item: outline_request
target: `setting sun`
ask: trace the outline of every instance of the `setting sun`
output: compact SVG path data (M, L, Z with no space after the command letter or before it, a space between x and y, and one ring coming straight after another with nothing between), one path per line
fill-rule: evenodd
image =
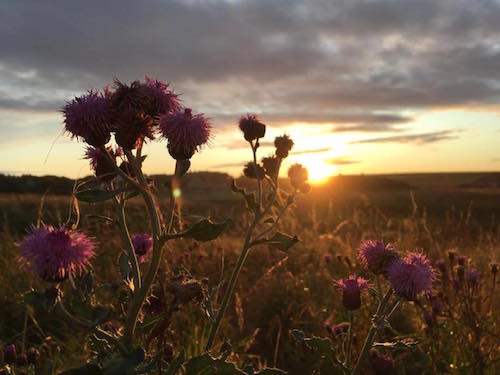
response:
M323 182L334 174L335 174L336 170L334 167L328 164L324 160L317 158L313 159L306 160L302 163L308 169L309 175L309 181L314 184L318 184Z

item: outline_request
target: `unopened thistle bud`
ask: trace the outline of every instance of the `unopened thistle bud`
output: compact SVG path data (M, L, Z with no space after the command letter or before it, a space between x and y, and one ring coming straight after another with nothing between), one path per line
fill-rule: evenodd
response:
M256 164L252 162L248 162L245 166L243 170L244 175L248 178L255 179L263 179L265 176L265 170L258 164Z
M465 266L467 259L467 257L463 255L459 255L461 256L458 256L457 261L458 265L461 266Z
M336 281L337 286L342 290L343 305L346 309L351 311L359 309L361 306L361 291L368 289L368 283L365 279L358 277L357 279L355 276L351 276L347 279L341 279Z
M273 178L277 176L279 171L280 165L280 161L277 157L271 156L273 157L264 157L262 160L263 169L268 176Z
M283 159L287 157L292 148L294 144L293 140L287 135L283 135L283 136L276 137L274 141L274 144L276 148L276 156L279 158Z

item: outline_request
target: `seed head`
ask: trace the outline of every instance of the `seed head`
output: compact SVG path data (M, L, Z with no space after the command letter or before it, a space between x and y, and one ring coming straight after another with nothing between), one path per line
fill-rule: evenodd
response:
M368 283L365 279L358 277L357 279L355 276L351 276L347 279L341 279L336 281L337 286L342 290L343 295L343 303L345 308L350 311L359 309L361 305L361 292L369 287Z
M160 129L162 136L168 140L168 150L171 156L177 160L183 160L190 159L196 151L199 151L200 147L208 142L210 138L211 126L208 120L201 114L193 115L191 108L186 108L182 111L179 111L162 116L160 123Z
M256 115L249 114L241 117L239 121L239 129L243 132L245 140L249 142L261 138L265 136L266 129L266 125L261 122Z
M389 265L395 260L399 258L397 251L391 243L386 243L379 241L368 240L362 243L359 250L359 258L362 264L375 274L380 275L385 274Z
M306 184L307 179L308 181L308 173L307 169L300 164L294 164L289 168L288 173L289 178L292 186L299 190L301 190Z
M39 228L33 228L30 233L25 236L21 244L21 255L25 260L29 262L33 270L43 279L47 281L58 282L65 280L71 275L82 272L90 266L90 260L94 255L94 245L93 240L88 237L83 233L78 231L68 231L64 226L57 229L51 226L43 226Z
M293 148L294 144L293 140L287 135L286 134L275 138L274 143L274 144L276 148L276 156L279 158L283 159L287 157L292 148Z
M258 164L253 163L255 162L248 162L245 166L243 170L244 175L248 178L253 179L263 179L265 176L265 170Z
M62 110L64 119L65 129L73 137L80 138L89 144L96 147L101 146L109 142L112 131L114 127L114 119L113 112L108 95L91 90L86 94L75 98L66 104Z
M426 256L421 253L408 253L404 259L394 261L388 268L387 273L387 277L396 294L408 300L415 300L418 295L422 293L429 293L432 289L432 284L436 277L435 272Z

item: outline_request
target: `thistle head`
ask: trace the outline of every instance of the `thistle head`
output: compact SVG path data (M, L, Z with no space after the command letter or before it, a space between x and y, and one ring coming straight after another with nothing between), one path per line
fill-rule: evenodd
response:
M101 150L101 149L90 146L86 149L85 158L89 160L90 165L96 176L103 181L109 181L113 179L115 175L115 166L109 159ZM116 158L121 156L121 148L114 150L110 145L105 148L114 160L116 165Z
M62 110L66 132L70 133L72 137L82 139L89 144L96 147L102 146L109 142L114 125L114 119L113 112L108 95L91 90L86 94L75 98L67 103Z
M294 145L294 144L293 140L286 134L275 138L274 143L274 144L276 148L276 156L281 159L282 159L286 158L289 154Z
M360 277L356 278L357 277L351 275L348 279L340 279L336 281L336 285L341 289L342 293L343 300L343 304L346 309L351 311L359 309L361 306L361 292L369 287L367 280Z
M373 371L375 375L388 375L392 374L394 366L393 364L393 360L391 356L387 354L382 354L373 349L369 350L369 361L371 365Z
M461 266L465 266L465 265L467 261L467 257L463 255L459 255L461 256L458 256L457 261L458 265Z
M64 280L78 272L79 273L86 269L90 266L90 260L94 255L94 245L93 240L88 237L83 233L78 231L68 231L65 227L55 228L51 226L43 226L39 228L33 228L31 232L25 236L21 244L21 255L31 266L34 271L43 279L47 281L59 282Z
M478 284L480 277L480 272L473 268L468 268L467 270L466 268L465 275L466 279L469 284L469 285L474 286Z
M249 162L245 164L243 171L243 172L246 177L252 179L263 179L265 176L265 170L258 164L253 163L255 162Z
M117 127L115 133L115 139L117 144L125 150L131 150L141 145L144 140L149 139L154 139L154 125L152 117L142 112L129 111L121 112L117 120Z
M362 264L372 272L377 275L385 274L389 265L395 260L399 258L399 256L394 246L390 243L386 243L379 241L368 240L362 243L360 247L358 256Z
M271 157L264 157L262 160L262 165L265 172L269 177L273 178L277 177L277 176L279 172L281 162L278 158L274 156L269 156Z
M162 135L168 142L168 150L171 156L177 160L183 160L190 159L193 155L200 147L208 142L210 138L211 126L208 120L201 114L193 115L191 108L183 108L185 109L162 116L160 123L160 130Z
M177 111L179 107L178 95L169 89L169 85L166 83L146 76L144 87L149 97L149 103L150 107L147 112L151 116L156 119L163 115Z
M388 268L387 273L387 277L392 287L397 295L408 300L415 300L418 295L424 293L430 293L432 290L432 284L436 277L435 272L428 259L423 253L408 253L404 259L395 260Z
M247 114L246 116L242 116L239 120L239 129L243 132L245 140L249 142L261 138L265 136L266 129L266 125L261 122L256 115Z
M139 263L143 263L146 259L148 254L152 249L153 245L153 240L151 236L147 234L137 234L132 237L132 242L134 250L138 258Z
M291 185L298 190L303 192L307 192L310 188L307 182L308 178L308 173L307 169L300 164L293 164L288 171L288 176L290 180Z

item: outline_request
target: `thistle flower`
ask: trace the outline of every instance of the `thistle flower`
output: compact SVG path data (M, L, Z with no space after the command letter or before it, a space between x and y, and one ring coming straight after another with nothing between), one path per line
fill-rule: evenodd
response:
M457 262L459 266L464 266L467 260L467 257L463 255L460 255L459 257L458 255Z
M368 240L362 243L359 250L359 258L362 264L372 272L377 275L385 274L388 266L396 259L399 257L397 252L393 245L389 243L386 244L381 241Z
M98 147L103 145L110 141L111 132L114 127L114 119L112 110L108 96L96 91L91 90L86 94L75 98L66 104L62 110L65 124L65 130L73 136L71 137L81 138L90 145Z
M277 157L282 159L286 158L289 154L294 145L294 144L293 140L286 134L275 138L274 143L274 144L276 148L276 155Z
M346 309L351 311L359 309L361 305L361 292L366 289L368 289L368 282L364 279L359 277L357 278L351 275L348 279L341 279L336 281L336 285L342 290L343 304Z
M125 112L121 112L118 118L115 135L115 139L118 145L122 147L125 150L131 150L141 145L146 138L150 139L154 139L154 124L151 116L144 113L131 111L127 111Z
M265 170L258 164L253 163L255 162L247 162L243 170L244 175L248 178L253 179L263 179L265 175Z
M43 226L40 228L33 228L31 232L25 236L21 244L21 256L30 263L33 270L43 279L47 281L58 282L65 280L71 275L84 270L90 265L89 261L94 255L94 244L92 240L83 233L76 231L68 231L64 226L57 229L51 226Z
M9 344L4 348L4 352L3 354L5 363L10 365L11 364L15 363L17 359L16 347L15 344Z
M151 107L151 88L147 85L144 84L139 81L133 81L129 86L115 78L114 83L114 88L115 90L110 96L111 103L115 111L120 114L123 113L128 112L136 114L149 114Z
M388 375L392 374L393 370L393 361L391 356L387 354L382 354L373 349L369 350L369 360L372 368L375 375Z
M145 91L148 93L150 101L150 107L148 110L148 114L154 118L178 110L179 106L178 97L174 92L168 89L168 84L164 82L154 79L146 77L145 87Z
M265 136L266 129L266 125L261 122L256 115L249 114L241 117L239 121L239 129L243 132L245 140L249 142L261 138Z
M277 157L271 156L269 157L264 157L262 160L262 165L265 172L268 176L273 178L277 176L279 171L281 162L280 161Z
M136 254L138 258L139 263L142 263L146 261L147 255L152 249L153 245L153 240L151 236L147 234L137 234L132 237L132 243Z
M168 139L168 150L171 156L177 160L183 160L190 159L195 152L199 150L201 146L209 141L210 137L211 126L207 119L201 114L193 115L191 108L186 108L182 111L180 111L162 116L160 124L160 130L164 138Z
M443 259L439 259L441 260L436 261L436 267L439 269L442 274L446 274L447 269L446 268L446 264L444 260Z
M425 292L431 292L432 288L432 284L436 277L435 272L426 256L420 253L408 253L404 259L394 261L387 269L387 277L396 294L408 300L415 300L418 295Z
M97 148L91 146L86 149L85 157L89 160L90 165L94 172L97 178L99 178L104 181L110 181L115 177L115 173L114 166L104 153L98 148ZM109 154L116 160L117 157L121 155L121 149L114 150L111 146L106 147Z
M475 285L479 282L480 274L477 270L472 268L468 268L465 272L465 274L466 278L470 285Z
M306 189L305 188L309 185L305 182L308 180L308 172L306 168L305 168L300 164L294 164L289 168L288 173L289 178L292 186L297 189L300 190Z

